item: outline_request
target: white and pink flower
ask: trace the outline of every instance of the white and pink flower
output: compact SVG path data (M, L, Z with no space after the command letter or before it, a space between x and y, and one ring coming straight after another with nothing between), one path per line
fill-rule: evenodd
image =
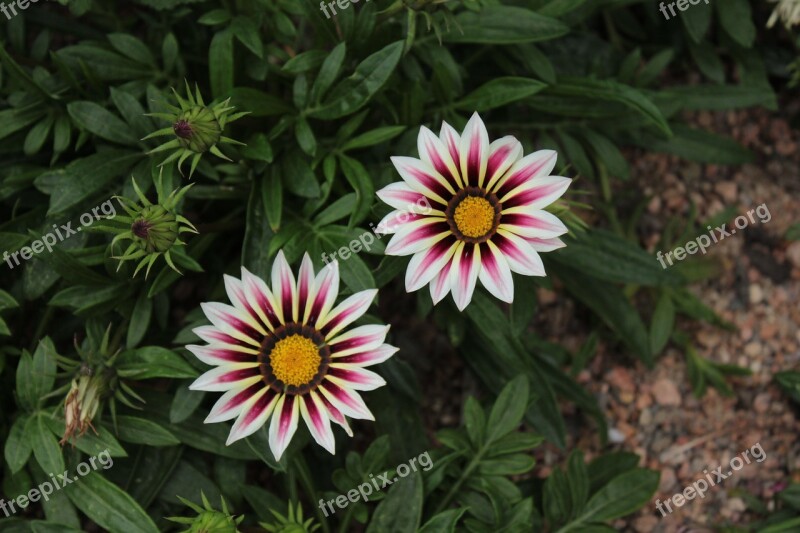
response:
M316 442L331 453L336 453L331 421L340 425L352 437L346 417L375 420L358 392L372 390L386 384L379 375L364 368L385 361L398 349L383 342L390 326L365 325L346 330L348 326L364 314L377 294L377 290L360 291L334 307L339 287L338 263L334 262L317 274L307 253L304 257L296 280L281 250L274 261L270 287L261 279L243 268L241 280L225 275L225 285L231 304L207 303L201 305L212 325L197 328L193 331L208 344L204 346L192 345L186 347L203 362L216 367L202 375L191 385L191 389L223 393L204 422L213 423L236 419L226 444L253 434L271 418L269 429L269 445L276 459L280 459L294 434L301 416Z
M439 137L426 127L421 128L418 138L419 159L410 157L393 157L392 161L403 180L389 185L376 194L395 210L383 220L388 232L395 233L385 250L387 255L412 256L405 277L406 291L413 292L429 284L434 303L439 303L451 290L458 309L463 310L471 300L478 279L492 295L505 302L512 302L514 293L512 272L530 276L545 276L539 252L549 252L565 245L558 237L568 232L561 220L544 209L563 195L572 180L550 174L556 164L557 154L551 150L540 150L523 157L523 147L515 137L507 136L490 143L487 129L476 112L460 135L448 123L443 123ZM433 206L429 213L402 217L397 216L424 197Z

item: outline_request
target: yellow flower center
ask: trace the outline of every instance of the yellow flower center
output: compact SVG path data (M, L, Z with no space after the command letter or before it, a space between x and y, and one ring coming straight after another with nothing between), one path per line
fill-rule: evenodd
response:
M458 229L464 236L474 238L479 238L484 236L493 229L495 216L495 207L486 199L481 197L471 196L467 196L456 206L453 218Z
M312 340L298 334L294 334L277 342L269 355L270 365L275 376L286 385L300 386L311 382L319 370L322 360L317 347Z

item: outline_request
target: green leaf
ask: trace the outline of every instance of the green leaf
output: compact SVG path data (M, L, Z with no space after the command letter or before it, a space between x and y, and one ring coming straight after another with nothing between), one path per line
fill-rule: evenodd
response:
M259 58L263 58L263 44L259 33L260 29L258 24L254 19L243 16L238 16L233 19L230 29L241 43L245 46Z
M450 31L443 35L443 41L457 43L502 44L525 43L551 40L567 34L569 30L568 26L558 20L541 15L531 10L517 7L503 6L486 6L480 12L463 11L455 17L455 24L450 26Z
M690 6L691 8L686 11L678 14L687 32L694 42L698 43L702 41L709 29L712 15L712 6L701 2L697 5Z
M713 81L720 84L724 83L725 79L725 68L716 51L710 43L704 41L700 43L694 43L689 41L689 49L692 56L700 70L704 75Z
M313 106L323 98L338 76L340 72L346 53L346 44L342 41L329 53L324 61L312 87L309 100Z
M663 292L659 299L654 312L650 328L650 338L651 352L655 355L659 354L665 347L673 330L675 317L675 310L668 292Z
M170 408L169 419L170 423L175 424L181 423L193 413L201 403L206 394L202 391L196 391L190 390L188 386L190 383L187 382L178 387L176 391Z
M356 205L351 215L349 224L352 226L357 224L364 220L369 212L373 201L375 192L373 183L371 178L365 167L357 160L343 154L339 156L339 160L344 176L355 191L357 196Z
M215 25L222 24L230 20L230 14L227 10L223 9L214 9L204 14L204 15L199 18L197 22L204 25Z
M635 88L609 80L599 80L584 78L568 77L564 76L559 79L559 83L548 88L545 93L551 93L559 96L587 98L591 100L600 100L620 103L638 113L663 133L671 136L671 130L664 116L648 97Z
M397 479L389 490L385 499L378 505L367 526L366 533L417 533L421 521L423 502L423 486L422 477L418 472L414 472L405 478Z
M256 118L261 117L278 115L293 111L293 109L287 102L275 95L262 91L248 87L237 87L232 90L231 103L239 108L249 111L251 116Z
M404 44L402 40L388 45L382 49L370 55L359 64L352 75L339 83L321 106L313 109L309 115L316 118L328 120L342 117L355 112L362 108L384 85L392 74L400 59Z
M57 474L63 473L66 469L64 460L61 449L57 440L49 428L45 421L46 414L42 413L38 413L26 424L25 435L30 441L34 456L41 467L45 472Z
M675 124L674 130L675 135L669 140L642 138L635 142L643 146L647 146L649 150L663 152L675 155L688 160L704 163L731 165L739 165L754 161L754 154L731 139L701 130L693 129L683 125Z
M510 104L531 96L544 89L547 85L537 80L519 77L500 77L492 80L483 85L454 104L453 107L468 111L476 111L480 112Z
M107 451L111 457L127 457L127 453L114 436L103 424L96 427L97 432L90 430L77 437L70 438L70 444L79 450L91 456L95 456L104 451ZM46 416L45 421L51 432L58 436L65 434L65 421L63 417L56 417Z
M521 423L528 406L529 384L527 376L517 376L504 388L498 397L491 411L487 424L486 438L487 442L492 442L504 436L518 427Z
M327 51L321 50L308 50L297 55L291 58L285 63L281 69L282 71L293 74L298 74L312 70L324 63L324 62L330 55Z
M590 485L590 494L593 494L612 479L625 472L636 468L640 461L640 457L634 453L626 452L613 452L599 456L590 463L587 468L588 477Z
M147 292L143 290L139 295L133 309L128 327L126 345L129 349L138 345L142 340L149 326L153 307L153 302L147 296Z
M698 85L696 86L681 86L668 88L657 93L656 98L660 101L676 102L683 110L722 110L744 108L754 106L762 106L771 110L778 110L775 94L767 87L748 85L744 86L722 85Z
M387 142L388 141L405 131L406 126L402 125L390 126L380 127L364 133L348 140L342 147L343 151L365 148L374 145Z
M279 230L282 216L283 196L282 180L278 173L274 172L270 172L264 178L264 183L261 188L264 213L265 211L270 228L275 232Z
M93 101L78 101L67 104L67 109L70 116L78 126L101 138L115 143L134 146L138 143L138 139L132 134L129 127L118 117Z
M418 531L418 533L455 533L457 524L460 519L467 509L465 508L461 508L457 509L451 509L440 513L434 516L423 525Z
M25 434L25 428L30 416L24 414L16 419L10 429L4 445L4 455L12 474L21 470L28 461L32 451L32 444Z
M613 479L596 493L589 501L576 522L561 531L581 531L578 525L591 522L603 522L621 517L630 514L648 502L658 487L659 473L651 470L637 468L621 474Z
M57 370L56 365L56 357L57 353L51 340L46 337L39 342L32 358L26 351L22 353L16 374L17 396L21 405L27 410L35 409L40 399L51 391L54 384Z
M85 476L81 476L79 483L73 483L66 489L68 496L75 506L95 523L113 533L128 533L134 531L141 533L158 533L158 528L149 516L130 495L113 483L107 480L97 472L91 472Z
M297 150L293 150L286 155L282 162L282 178L287 189L294 194L306 198L316 198L320 196L320 188L315 174L305 156Z
M748 0L726 0L723 7L722 3L716 5L716 11L721 24L723 28L732 39L745 48L750 48L753 44L755 40L757 32L753 19L751 7Z
M107 35L108 40L117 51L129 58L140 63L147 65L155 66L155 59L148 47L140 40L132 35L121 33L112 33Z
M137 380L162 377L167 378L193 378L198 376L198 372L179 355L168 349L156 346L149 346L123 352L117 361L116 368L120 377L127 377Z
M211 42L209 49L209 69L210 81L213 97L221 99L230 96L234 86L234 66L233 43L233 33L229 30L225 30L215 34Z
M170 446L180 444L180 440L167 430L160 425L147 419L130 416L117 415L117 420L118 436L121 441L150 446Z

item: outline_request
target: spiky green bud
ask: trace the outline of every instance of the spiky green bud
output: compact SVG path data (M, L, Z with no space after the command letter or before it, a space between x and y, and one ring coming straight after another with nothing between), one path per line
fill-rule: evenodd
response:
M194 517L170 517L166 519L170 521L187 525L188 529L183 530L182 533L238 533L237 525L244 519L244 516L235 517L229 513L226 502L222 498L222 511L218 511L213 508L208 501L205 495L201 491L201 496L204 506L202 507L179 496L180 501L199 514Z

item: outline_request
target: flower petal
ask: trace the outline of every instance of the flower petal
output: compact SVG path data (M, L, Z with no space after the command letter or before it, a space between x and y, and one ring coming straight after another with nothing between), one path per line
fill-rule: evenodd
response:
M437 242L452 234L450 227L444 219L433 217L425 217L423 219L408 223L399 228L387 245L385 251L385 255L393 255L400 256L413 254L431 247Z
M509 265L511 271L521 274L531 276L545 276L544 266L541 259L538 254L526 240L511 233L503 230L498 230L497 234L492 237L492 241L503 254Z
M507 303L513 303L514 287L510 268L508 263L499 249L490 240L481 245L481 266L479 274L479 278L484 287L494 296L500 300Z
M258 362L252 363L232 364L218 367L208 371L200 376L189 386L190 390L202 390L212 392L218 392L247 387L260 380L261 376Z
M249 386L241 389L232 389L224 393L217 401L204 421L204 423L216 423L226 421L235 418L240 415L245 406L264 394L272 391L264 386L263 382L257 382Z
M455 191L448 181L429 164L418 159L404 156L392 156L391 160L400 175L410 188L424 195L439 204L446 205L451 197L455 194Z
M560 238L551 238L547 239L539 238L526 238L525 240L530 244L532 248L538 252L550 252L565 247L566 245Z
M270 424L269 433L269 445L276 460L279 461L286 449L297 428L299 416L299 397L295 396L279 395L279 399L277 404Z
M340 335L335 338L328 340L328 344L331 350L331 356L335 358L362 352L373 350L383 344L390 327L389 325L363 325L355 328Z
M429 283L443 268L451 259L455 251L457 244L455 238L451 237L437 241L431 248L418 252L414 255L409 263L406 273L405 279L406 293L414 292Z
M503 210L502 214L501 223L498 228L512 232L523 237L542 238L551 238L560 236L568 232L568 230L562 221L556 216L546 211L525 207L518 207L507 210Z
M257 361L258 350L223 344L212 344L207 346L191 345L185 347L200 360L207 365L218 366L234 363L245 363Z
M393 210L382 219L374 229L374 232L381 237L386 234L392 234L396 232L406 225L423 220L429 219L428 215L410 213L406 211L397 210ZM440 219L444 220L444 213L440 216L436 215Z
M242 267L242 281L247 301L251 308L260 318L262 323L268 326L271 331L277 328L282 322L281 316L278 316L279 310L274 296L263 280Z
M457 168L455 161L452 157L450 152L443 142L427 127L421 126L417 142L420 159L429 164L450 183L451 187L455 190L462 187L461 177Z
M374 416L367 407L360 395L356 392L340 386L325 379L324 382L316 389L323 394L331 403L345 415L357 419L375 420Z
M341 426L350 437L352 437L353 433L344 414L323 395L319 393L318 397L324 406L331 421Z
M295 322L304 321L311 309L313 302L314 292L313 294L315 275L313 265L309 255L306 251L303 258L297 280L297 309L294 318Z
M382 201L395 209L402 211L411 211L410 207L419 205L419 202L423 203L429 199L423 194L413 189L406 183L402 181L392 183L381 189L376 194Z
M355 390L362 390L367 391L376 389L387 384L385 380L375 372L354 366L332 363L328 373L325 378L341 387L346 387Z
M526 156L516 162L496 183L490 191L495 193L502 203L512 197L514 192L521 187L523 187L534 179L548 176L555 166L557 159L557 153L552 150L540 150Z
M278 401L281 396L268 389L264 389L263 395L257 395L250 399L243 407L229 434L226 445L229 445L236 441L246 437L254 433L263 427L275 408Z
M325 317L333 306L338 295L339 283L339 270L338 261L332 261L317 274L314 284L313 295L314 293L313 302L304 323L316 328L320 317Z
M456 305L460 311L464 310L471 300L475 287L477 281L480 268L480 249L477 245L460 243L460 244L453 257L453 265L449 275L450 279L450 285Z
M450 125L447 122L443 121L439 136L441 141L447 149L453 161L458 165L460 165L460 160L459 149L461 141L460 134ZM462 180L460 183L460 188L464 188L463 176L459 176Z
M229 305L216 302L205 302L200 304L206 316L216 328L229 336L256 347L260 347L260 340L263 336L252 324L252 319L245 317L243 313Z
M514 136L506 136L491 143L489 147L489 157L487 165L487 176L486 189L491 190L494 185L508 170L515 163L522 157L523 152L523 148L520 142Z
M317 324L317 329L328 339L334 338L337 333L350 324L362 316L368 309L378 292L378 289L369 289L353 294L328 313L328 315L320 319Z
M340 363L358 367L363 367L370 366L384 362L394 355L400 348L387 344L383 344L377 348L368 351L360 352L351 355L339 357L335 360L337 364Z
M445 264L442 269L433 279L430 284L430 290L433 303L438 304L450 291L450 283L449 274L452 268L453 260L451 256L451 260L446 263Z
M489 155L489 139L487 130L477 111L471 117L462 134L459 147L461 176L466 186L474 186L483 187Z
M503 207L507 209L522 206L526 206L536 209L542 209L553 203L564 194L571 183L571 179L558 176L543 176L527 182L513 191L509 192L503 200Z
M261 319L251 306L247 300L244 284L239 280L229 275L225 274L223 277L227 295L233 305L241 314L250 320L246 321L262 335L266 335L267 332Z
M291 322L296 315L297 301L296 284L294 275L288 263L282 250L280 250L275 258L272 269L272 286L282 321L283 324Z
M326 408L315 391L311 391L298 402L300 406L300 412L311 434L317 443L332 454L335 454L335 440Z
M209 325L198 327L193 329L192 332L204 341L210 344L222 344L233 347L236 347L249 350L253 348L252 344L233 337L219 330L216 326Z

